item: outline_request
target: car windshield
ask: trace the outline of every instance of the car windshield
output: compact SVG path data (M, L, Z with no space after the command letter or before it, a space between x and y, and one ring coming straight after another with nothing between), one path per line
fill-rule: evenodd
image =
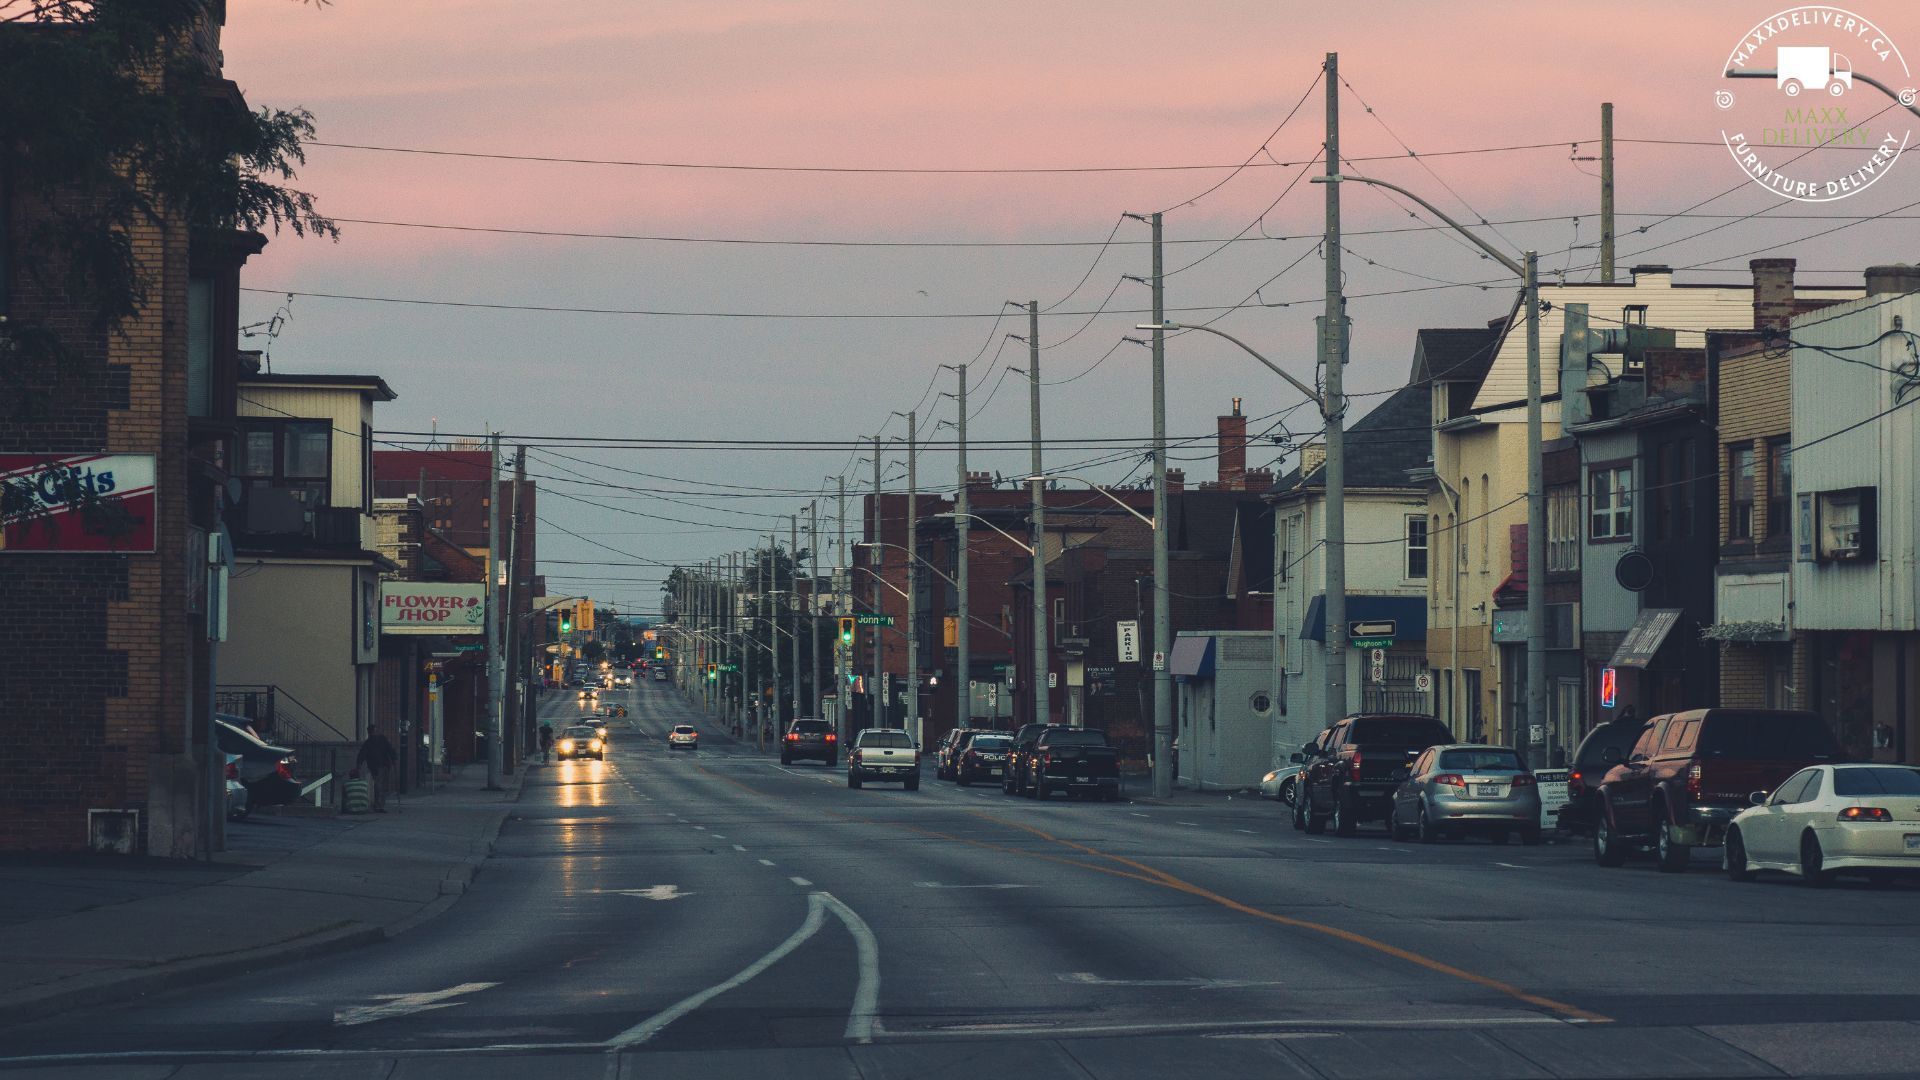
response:
M1010 736L1000 735L996 736L977 736L972 739L969 745L971 749L982 751L1003 751L1010 747L1012 741Z
M1068 746L1106 746L1107 742L1104 732L1091 730L1075 730L1049 733L1045 738L1046 744L1053 747Z
M1446 741L1448 733L1435 722L1429 720L1409 719L1375 719L1355 722L1351 741L1362 744L1378 743L1427 746Z
M582 726L568 729L563 737L579 739L589 739L598 737L598 731L594 728Z
M1765 760L1798 761L1833 760L1839 756L1839 749L1824 723L1813 715L1727 712L1715 712L1708 717L1700 738L1699 751L1705 755Z
M1501 748L1469 748L1443 751L1439 757L1438 767L1447 770L1525 772L1525 768L1515 751Z
M812 720L810 721L796 721L792 726L791 730L796 733L807 735L823 734L831 730L831 725L825 720Z
M860 746L865 747L894 748L910 748L913 744L907 733L898 731L871 731L861 735Z
M1885 795L1920 796L1920 769L1901 767L1876 767L1843 768L1834 770L1834 793L1839 796L1848 797Z

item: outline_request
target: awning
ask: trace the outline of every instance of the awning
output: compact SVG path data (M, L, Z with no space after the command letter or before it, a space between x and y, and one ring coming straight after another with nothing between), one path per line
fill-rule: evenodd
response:
M1426 632L1427 599L1423 596L1392 596L1368 594L1347 594L1347 618L1349 622L1372 622L1393 621L1396 625L1393 637L1395 641L1425 641ZM1304 640L1325 641L1325 595L1320 593L1311 599L1301 635Z
M1176 638L1172 655L1169 659L1169 673L1176 677L1210 677L1214 671L1213 638L1209 636Z
M1648 666L1666 638L1678 623L1683 613L1681 609L1643 609L1609 661L1608 667L1644 668Z

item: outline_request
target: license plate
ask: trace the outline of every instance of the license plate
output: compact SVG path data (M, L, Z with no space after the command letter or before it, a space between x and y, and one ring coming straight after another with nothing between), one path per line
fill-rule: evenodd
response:
M1505 793L1505 786L1496 784L1475 784L1470 786L1470 794L1475 797L1490 798L1503 797Z
M1904 836L1905 850L1920 853L1920 834L1909 833Z

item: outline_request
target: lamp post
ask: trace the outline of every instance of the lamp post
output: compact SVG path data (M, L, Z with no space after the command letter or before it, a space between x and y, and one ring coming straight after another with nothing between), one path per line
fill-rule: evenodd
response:
M1526 603L1528 638L1526 670L1526 722L1514 725L1516 745L1535 767L1543 763L1529 729L1547 725L1546 647L1547 633L1544 587L1547 530L1543 475L1542 394L1537 259L1535 251L1526 251L1518 261L1489 244L1412 191L1388 181L1335 172L1311 180L1315 183L1355 182L1388 189L1413 200L1522 280L1526 323L1527 363L1527 480L1528 516L1527 561L1529 576Z

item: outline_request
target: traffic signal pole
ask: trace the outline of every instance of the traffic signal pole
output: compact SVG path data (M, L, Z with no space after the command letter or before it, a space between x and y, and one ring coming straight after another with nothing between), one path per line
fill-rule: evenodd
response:
M956 727L971 728L972 722L971 672L969 626L969 520L967 442L967 364L957 365L957 402L958 482L956 493L956 591L957 595L956 662L953 677L956 699Z

